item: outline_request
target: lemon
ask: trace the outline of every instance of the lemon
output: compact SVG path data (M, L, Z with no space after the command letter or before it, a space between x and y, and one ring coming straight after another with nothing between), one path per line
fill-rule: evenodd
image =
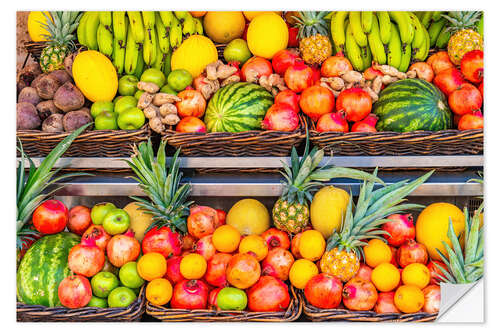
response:
M319 273L318 267L311 261L306 259L299 259L293 263L290 269L289 274L289 279L291 284L295 287L299 289L304 289L308 281L313 277Z
M398 288L395 293L394 298L394 302L396 306L401 312L408 313L415 313L419 311L423 307L425 302L425 298L422 290L415 286L411 285L403 285Z
M308 230L303 232L300 239L299 244L299 251L302 257L309 260L314 261L319 260L323 254L325 250L326 244L325 240L320 232L316 230Z
M387 263L382 263L373 269L371 276L371 280L377 289L382 292L387 292L395 289L398 285L400 281L400 273L398 269L393 264Z
M421 289L425 287L429 284L430 280L430 273L428 268L424 265L420 263L414 263L407 266L403 269L402 276L402 280L405 285L413 285Z
M365 257L366 264L373 268L384 262L390 262L392 258L392 252L390 248L386 243L379 239L371 239L368 243L363 249Z

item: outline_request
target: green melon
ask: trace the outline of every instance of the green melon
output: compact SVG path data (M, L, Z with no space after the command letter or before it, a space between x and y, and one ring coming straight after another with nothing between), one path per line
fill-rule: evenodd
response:
M62 232L57 234L44 236L33 244L27 251L20 264L17 273L17 297L20 302L31 305L42 305L52 307L61 305L58 296L58 287L60 282L66 277L70 275L70 270L68 266L68 255L71 248L80 242L80 237L75 234L67 232Z
M252 130L260 130L262 121L268 109L270 108L274 101L273 95L260 86L252 83L238 82L226 86L218 90L211 99L208 104L204 120L207 126L208 132L240 132Z
M416 79L404 79L391 84L382 91L377 102L373 106L373 112L379 119L375 128L379 131L408 132L421 130L434 131L449 129L452 125L452 114L448 106L447 101L444 95L436 86L424 80Z

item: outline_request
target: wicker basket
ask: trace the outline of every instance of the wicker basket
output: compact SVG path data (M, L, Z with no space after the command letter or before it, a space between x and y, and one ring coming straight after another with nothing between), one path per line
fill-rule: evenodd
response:
M27 305L17 301L17 321L28 322L126 322L139 321L145 311L145 305L146 301L145 294L145 286L143 286L137 299L127 307L123 308L108 308L86 307L75 309L71 309L64 307L47 307L39 305Z
M300 316L302 312L302 303L298 298L296 290L290 286L291 298L290 303L286 311L280 312L260 312L238 311L195 310L177 309L173 309L162 306L156 306L147 301L146 308L146 313L151 316L166 322L243 322L247 321L258 322L289 322L297 320Z

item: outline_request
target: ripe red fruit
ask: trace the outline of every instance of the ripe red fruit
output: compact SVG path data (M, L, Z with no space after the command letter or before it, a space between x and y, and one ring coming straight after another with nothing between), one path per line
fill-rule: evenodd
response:
M300 110L299 105L299 95L289 89L286 90L281 91L275 96L274 103L277 104L285 104L289 106L298 114Z
M300 97L299 104L302 111L314 121L316 121L323 115L334 111L335 105L335 98L332 92L327 88L319 85L315 85L308 88L303 91Z
M208 287L203 281L199 280L183 280L175 285L173 289L172 300L171 298L170 304L171 308L176 309L186 309L190 310L197 309L204 309L207 307L208 295Z
M68 210L66 206L60 201L56 200L47 200L38 206L33 213L32 218L33 224L36 230L43 234L54 234L62 231L65 229L68 219Z
M243 81L247 81L247 78L259 78L262 76L268 76L273 73L271 62L264 58L255 56L245 62L241 69L241 73Z
M197 240L191 235L189 234L187 234L182 236L182 250L192 250Z
M432 261L432 260L427 264L427 268L429 269L431 280L430 279L430 284L438 284L444 280L440 277L444 275L440 268L439 267L443 268L446 271L448 271L447 267L443 262L439 261Z
M342 53L337 54L329 57L322 63L321 70L321 75L324 77L338 77L342 75L348 71L351 71L353 68L349 60L345 57L344 57Z
M70 231L79 235L83 235L84 233L89 227L92 223L90 212L91 212L90 208L80 205L81 206L76 206L72 208L69 212L69 217L67 225Z
M483 81L484 69L483 50L474 50L467 53L462 57L460 67L462 73L466 79L473 83L479 83Z
M359 121L363 119L368 116L371 111L372 107L372 100L369 94L361 88L354 87L343 91L339 94L336 103L336 110L346 112L346 121Z
M170 281L173 286L184 279L180 272L180 263L183 257L179 256L171 256L171 257L167 259L167 269L165 274L164 277Z
M351 132L370 132L372 133L377 132L376 127L375 127L378 120L378 117L374 114L369 114L366 118L360 121L355 122L352 126L351 128Z
M379 292L377 302L373 310L377 313L400 313L400 312L395 305L394 300L394 298L395 292L393 291L389 292Z
M121 267L128 262L136 260L139 256L141 247L138 241L134 238L133 233L129 231L128 233L113 236L106 246L106 252L109 260L111 264L117 267ZM148 252L143 251L145 255Z
M304 294L309 303L316 307L324 309L331 309L336 308L339 306L342 299L342 292L343 286L341 280L329 274L321 273L311 278L307 283L304 290Z
M378 76L383 76L384 74L380 71L376 69L372 68L374 67L372 66L368 68L363 72L363 77L364 79L369 81L373 80Z
M87 305L90 301L92 297L92 289L90 283L87 278L81 275L72 275L63 279L60 283L58 287L58 297L62 305L68 308L76 309L77 308L81 308Z
M112 236L108 234L101 225L91 225L85 232L82 236L82 240L88 239L92 238L91 239L95 240L96 245L103 250L105 250L108 243Z
M434 78L433 82L447 97L460 86L466 82L461 72L457 69L453 67L454 68L450 68L440 71Z
M87 277L91 277L98 273L103 268L105 261L105 256L104 251L97 246L94 239L89 238L87 239L83 239L81 243L74 246L70 251L68 255L68 265L70 269L73 273L79 274Z
M187 225L188 233L194 237L198 239L211 234L214 232L218 225L218 215L216 210L212 208L207 206L202 206L196 205L190 208L190 214L187 220Z
M261 124L261 125L264 130L271 130L289 132L296 130L299 126L299 117L295 110L287 104L273 104L268 110Z
M469 83L464 83L451 93L448 98L448 103L451 109L455 114L462 115L472 112L481 108L483 102L481 94L479 90L473 85Z
M290 249L290 240L288 234L285 232L276 228L270 228L260 235L266 242L268 245L269 250L270 250L276 247L280 247L286 250Z
M284 80L288 88L295 92L301 92L307 88L313 85L314 81L314 73L311 67L307 66L302 62L297 62L290 66L285 72L284 76Z
M428 259L428 255L426 247L422 244L418 243L413 239L409 239L403 244L398 248L397 255L399 266L403 268L413 263L420 263L425 265Z
M298 36L299 28L293 27L289 27L288 30L289 34L288 43L287 47L298 47L299 45L299 40Z
M370 281L366 281L358 278L353 278L345 284L342 292L343 300L344 305L349 309L355 311L363 311L370 310L374 307L376 303L378 298L378 294L376 288Z
M204 122L200 119L196 117L191 116L187 116L187 117L182 118L178 124L177 124L175 129L177 132L184 133L206 133L206 126Z
M483 83L485 82L481 82L479 86L478 87L479 91L480 89L481 95L483 98L484 100L483 87Z
M217 299L218 293L224 288L218 288L214 289L209 292L208 301L208 309L213 310L220 310L220 309L217 305Z
M435 313L439 312L440 306L441 297L440 292L440 286L438 285L429 285L423 289L425 303L422 309L422 311L429 313Z
M262 275L268 275L273 276L283 281L288 280L289 271L294 261L294 258L291 252L280 247L276 247L268 252L268 254L262 262Z
M226 218L227 213L224 211L220 209L216 209L217 215L217 219L218 219L217 223L217 227L218 227L225 224Z
M460 130L481 129L484 127L484 119L482 114L480 110L477 110L472 113L463 115L460 119L458 125L458 129Z
M157 252L161 254L166 258L170 257L172 255L180 255L182 247L181 235L172 231L169 227L161 227L159 230L156 226L149 231L145 235L142 242L142 249L144 254L151 252Z
M345 113L341 112L336 112L334 113L329 113L322 116L318 121L316 125L316 130L319 132L342 132L346 133L349 132L349 127L347 122L345 118Z
M273 56L272 61L272 66L275 72L280 75L282 76L288 68L289 67L295 63L299 58L300 60L298 53L288 49L284 49L284 50L279 51Z
M272 276L263 276L247 291L248 301L248 307L250 311L261 312L271 312L284 311L288 308L290 301L290 296L288 292L288 288L286 284L280 280Z
M207 262L207 269L204 277L207 282L211 285L218 287L225 287L228 285L226 277L226 270L230 260L231 260L232 256L231 254L223 253L217 253Z
M371 281L371 276L373 269L369 266L364 263L361 263L357 273L356 273L355 277L358 278L363 279L361 280Z
M445 51L439 51L431 56L427 59L426 63L430 65L435 75L439 74L442 71L447 69L454 68L454 66L449 57L448 53Z
M393 214L386 218L392 220L382 225L382 230L383 230L389 233L389 235L384 234L383 237L387 240L388 244L394 246L398 247L408 240L415 238L415 227L413 222L413 218L411 214Z
M194 251L199 254L203 256L207 261L209 260L215 255L216 251L215 247L212 242L212 235L207 235L198 240L194 247Z

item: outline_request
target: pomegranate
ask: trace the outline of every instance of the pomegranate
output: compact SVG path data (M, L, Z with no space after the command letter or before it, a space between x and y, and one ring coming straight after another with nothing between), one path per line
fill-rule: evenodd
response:
M314 73L312 68L306 65L300 61L296 61L293 65L289 66L284 75L284 79L286 84L288 88L295 92L301 92L314 84Z
M205 276L206 281L211 285L218 287L226 287L228 284L226 278L226 270L230 260L231 260L232 256L231 254L223 253L216 253L208 262L206 271Z
M300 242L300 238L302 234L302 232L297 234L292 238L291 245L291 252L295 258L296 259L301 259L302 257L300 253L299 246Z
M298 114L300 110L299 105L299 95L289 89L286 90L281 91L275 96L274 103L277 104L285 104L289 106Z
M296 130L299 126L299 117L297 113L292 107L287 104L273 104L268 110L263 120L261 125L264 130L286 131L289 132Z
M395 293L396 292L393 291L389 292L379 292L378 297L374 310L377 313L400 313L394 302L394 297Z
M403 268L413 263L420 263L426 265L428 258L426 247L422 244L418 243L413 239L409 239L398 248L397 254L399 266Z
M184 279L180 272L180 263L183 257L179 256L175 256L175 255L167 259L167 269L164 277L168 279L171 283L173 286Z
M483 81L484 69L483 50L474 50L469 52L468 52L462 57L460 67L462 73L466 79L473 83L477 84Z
M447 69L454 68L454 66L449 57L448 53L445 51L440 51L430 56L426 61L426 63L430 65L435 75L439 74L442 71Z
M192 236L188 234L182 236L182 250L192 250L196 242L196 239Z
M198 91L193 89L187 89L178 93L178 96L182 101L176 102L177 112L180 118L191 116L199 118L203 116L205 112L206 105L206 101L202 94Z
M80 244L78 244L72 247L68 255L68 266L72 272L88 277L91 277L98 273L103 268L105 261L105 255L103 250L97 246L95 240L91 238L83 239Z
M311 67L313 71L313 84L311 85L320 85L321 73L321 72L320 68L315 65L312 65Z
M242 67L241 70L243 81L250 81L250 82L254 81L262 76L268 76L273 73L272 64L266 59L258 56L254 56L246 61Z
M270 228L260 235L265 240L268 245L269 250L274 249L272 248L280 247L286 250L290 249L290 240L288 234L285 232L276 228Z
M182 118L176 126L175 130L178 132L183 133L206 133L207 129L205 123L200 119L196 117L191 116L187 116L187 117Z
M460 86L466 82L463 76L459 70L453 67L440 71L434 78L433 82L447 97Z
M69 216L67 226L70 231L81 236L88 229L92 222L90 214L90 210L88 207L80 205L81 206L76 206L72 208L69 212Z
M220 310L220 309L217 305L217 297L219 293L223 288L217 288L212 290L211 290L208 297L208 309L211 310Z
M76 309L77 308L81 308L87 305L92 297L92 290L91 285L87 278L81 275L72 275L63 279L60 283L58 287L58 297L62 305L68 308Z
M461 117L463 116L459 115L453 113L453 122L454 126L458 127L459 122Z
M448 103L451 109L455 114L462 115L472 112L481 108L483 102L481 94L479 90L473 85L469 83L464 83L451 93L448 98Z
M280 247L275 247L269 251L267 255L262 262L262 275L268 275L273 276L284 281L288 279L289 272L294 260L292 253L287 250Z
M389 233L389 235L385 234L383 236L387 241L389 245L398 247L403 244L407 240L415 238L415 227L413 222L413 218L411 214L394 214L387 217L390 221L382 225L382 230L383 230Z
M284 50L279 51L273 56L272 61L272 66L275 72L281 76L283 76L283 75L288 67L292 65L299 59L300 59L298 53L288 49L284 49Z
M346 119L349 121L359 121L365 118L371 112L372 106L372 102L371 98L368 93L361 88L355 87L354 88L346 89L341 92L338 97L336 103L336 110L340 111L344 111L346 114Z
M157 252L161 254L166 258L170 257L172 255L180 255L182 247L181 235L172 231L169 227L164 226L159 229L156 227L153 228L145 234L142 243L142 250L144 254L151 252Z
M216 250L212 242L212 235L207 235L198 240L194 247L194 251L199 254L203 256L207 261L211 259L215 254Z
M440 286L436 285L429 285L423 289L425 303L422 309L422 311L429 313L435 313L439 312L440 306L441 297L440 294Z
M227 266L226 273L226 278L229 283L234 286L241 289L245 289L250 287L255 284L258 280L261 274L261 270L259 262L256 258L255 254L251 252L245 253L240 253L233 255Z
M238 61L232 61L228 62L228 66L229 65L236 68L238 70L232 75L238 75L240 79L240 81L243 81L242 72L241 74L240 64L242 64Z
M431 279L430 280L430 284L435 284L437 285L444 280L440 277L444 275L442 271L439 267L443 268L447 273L448 271L447 267L443 262L439 261L429 261L428 265L427 263L427 267L429 270Z
M342 110L342 112L329 113L322 116L318 119L316 126L316 130L319 132L343 132L345 133L349 132L349 126L345 118L345 114Z
M62 231L65 229L68 219L68 210L66 206L60 201L56 200L47 200L38 206L33 213L32 217L32 221L34 226L36 230L43 234L54 234Z
M218 227L225 224L226 218L227 213L225 211L218 209L216 209L218 221L217 223L217 227Z
M287 47L298 47L299 45L299 40L298 36L299 28L295 27L288 27L288 33L289 31L288 38L288 43Z
M466 114L462 116L461 117L458 124L458 129L460 130L481 129L484 127L484 119L482 114L480 110L476 110L470 114Z
M480 89L481 95L483 98L484 101L483 87L483 83L482 81L478 87L479 91Z
M289 305L290 301L290 296L288 292L288 288L286 284L280 280L272 276L261 276L258 280L247 292L248 300L248 307L250 311L263 312L272 312L285 311Z
M84 233L82 236L82 240L91 238L95 240L96 245L103 250L105 250L108 243L112 236L108 234L101 225L91 225Z
M113 266L119 267L123 266L126 262L134 261L138 258L141 248L140 243L134 238L133 234L130 230L124 234L113 236L108 243L106 248L108 259ZM144 254L148 252L143 251Z
M384 74L372 66L368 68L363 72L363 78L368 81L372 81L373 80L378 76L383 76Z
M322 63L321 70L321 75L324 77L338 77L349 71L354 70L349 60L340 52L335 55L329 57Z
M432 82L434 78L434 70L433 72L432 66L425 62L416 62L409 67L409 71L415 71L417 75L417 78L428 81L428 82Z
M364 263L361 263L357 273L356 273L355 277L363 280L370 281L371 281L371 276L373 269L369 266Z
M393 246L389 246L391 251L391 259L390 263L394 265L396 267L398 267L397 258L397 249Z
M204 309L207 307L208 295L208 287L203 281L199 280L184 280L174 285L172 297L170 303L171 308L176 309L187 309L191 310L196 309Z
M342 299L342 290L343 288L342 281L336 277L326 273L321 273L311 278L307 283L304 289L304 295L309 303L316 307L324 309L331 309L336 308L339 306Z
M364 280L357 278L353 278L347 282L344 286L342 293L343 298L343 302L346 308L356 311L371 310L375 305L377 301L377 291L374 285L369 281Z
M196 206L196 205L190 208L190 214L187 219L187 225L188 233L197 239L199 239L205 236L210 235L214 232L218 224L218 218L217 211L211 207L203 206Z
M317 121L322 115L333 112L335 108L335 98L332 92L327 88L319 85L315 85L308 88L303 91L300 97L299 104L302 111L307 115L314 121Z
M360 121L355 122L352 126L351 128L351 132L377 132L376 127L375 127L378 120L378 117L374 114L370 113L366 118Z

